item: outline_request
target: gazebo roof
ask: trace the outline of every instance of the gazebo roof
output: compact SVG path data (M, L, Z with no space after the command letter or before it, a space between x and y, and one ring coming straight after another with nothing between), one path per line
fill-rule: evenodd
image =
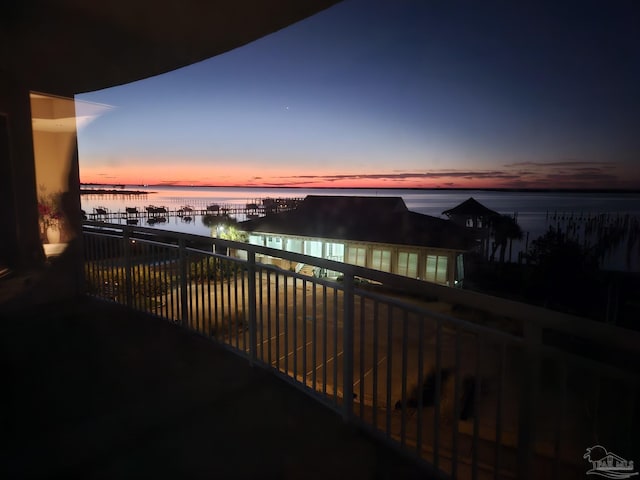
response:
M488 217L499 215L499 213L488 208L483 205L477 201L472 197L456 206L441 213L448 216L457 215L468 215Z
M446 220L409 211L401 197L321 196L307 196L297 209L240 223L242 230L248 231L342 240L370 242L466 250L472 243L466 230Z

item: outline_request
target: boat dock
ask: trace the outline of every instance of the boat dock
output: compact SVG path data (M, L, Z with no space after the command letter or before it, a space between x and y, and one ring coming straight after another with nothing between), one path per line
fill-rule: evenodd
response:
M125 211L119 210L115 211L104 207L94 207L92 212L83 212L83 216L87 220L109 222L126 219L128 223L137 224L140 219L144 219L149 223L164 223L171 218L180 218L184 221L191 221L195 216L228 217L240 217L251 219L295 209L302 202L302 198L266 198L242 204L217 204L201 202L195 202L196 206L192 204L174 208L163 206L149 205L142 208L138 207L125 207Z

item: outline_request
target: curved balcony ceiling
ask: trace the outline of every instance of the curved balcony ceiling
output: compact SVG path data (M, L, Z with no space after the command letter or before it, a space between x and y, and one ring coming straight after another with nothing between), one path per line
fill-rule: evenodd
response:
M61 0L46 2L35 0L22 0L18 2L5 2L0 9L0 69L33 90L64 95L70 95L126 83L167 72L211 57L236 48L312 15L338 2L334 0L187 0L169 2L154 0L111 0L107 1Z

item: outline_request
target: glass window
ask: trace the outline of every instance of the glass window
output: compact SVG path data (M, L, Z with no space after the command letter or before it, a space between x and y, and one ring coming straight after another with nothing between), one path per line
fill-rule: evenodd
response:
M428 255L427 258L426 271L425 280L436 283L447 284L448 277L447 274L447 269L448 257L441 255Z
M436 283L445 284L447 283L447 260L448 260L447 256L437 256L437 264Z
M328 242L326 245L326 258L329 259L342 262L344 259L344 244L339 243L335 243Z
M413 278L417 278L418 260L418 253L402 252L398 252L398 269L397 273L401 275L407 276Z
M253 245L257 245L264 246L264 237L261 235L249 235L249 243Z
M391 268L391 250L372 249L372 263L371 268L388 272L390 272Z
M464 279L464 259L462 254L458 254L457 257L457 278L458 282L462 282Z
M281 249L282 245L282 239L279 237L272 236L268 236L266 240L266 245L267 247Z
M304 253L307 255L317 257L322 257L322 241L304 241Z
M427 258L425 276L425 280L432 282L436 281L437 260L437 256L433 255L428 255Z
M366 266L366 249L362 247L348 247L348 256L347 263L348 263L360 266Z
M285 250L290 252L303 253L303 241L299 239L287 239Z

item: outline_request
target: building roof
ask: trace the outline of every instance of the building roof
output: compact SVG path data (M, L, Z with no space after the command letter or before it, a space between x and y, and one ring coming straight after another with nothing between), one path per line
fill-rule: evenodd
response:
M244 231L281 234L342 240L359 241L466 250L471 246L471 241L466 230L446 220L409 211L401 197L322 196L306 196L306 198L297 209L244 222L239 225Z
M470 198L461 203L457 206L443 212L441 212L445 215L449 216L456 215L468 215L488 217L498 215L500 214L486 207L477 201L472 197Z
M0 45L11 46L0 50L0 70L8 73L31 90L68 96L79 93L131 82L179 68L231 50L285 27L335 4L339 0L184 0L171 2L159 0L113 0L105 1L59 0L48 2L37 0L21 0L13 2L4 2L0 9Z

